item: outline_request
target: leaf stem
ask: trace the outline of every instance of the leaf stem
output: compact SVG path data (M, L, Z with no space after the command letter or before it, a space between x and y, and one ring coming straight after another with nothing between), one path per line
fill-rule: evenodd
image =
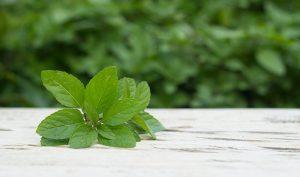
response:
M87 119L87 114L85 112L83 115L83 118L86 123L89 122L88 117Z
M93 121L91 121L88 117L86 113L84 113L83 116L84 122L87 124L89 124L93 127L91 128L97 129L96 126Z

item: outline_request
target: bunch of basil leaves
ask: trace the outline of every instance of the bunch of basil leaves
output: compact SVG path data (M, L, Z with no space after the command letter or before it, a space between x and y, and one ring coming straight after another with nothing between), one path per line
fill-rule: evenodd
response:
M36 131L41 137L41 144L45 146L52 146L68 144L72 148L84 148L89 147L97 141L101 144L108 146L130 148L135 147L137 142L141 140L139 134L143 134L147 133L154 139L156 139L155 132L165 129L160 122L151 115L145 111L149 103L151 94L148 84L144 81L137 84L132 78L126 78L118 79L117 68L113 66L104 69L94 76L85 87L77 78L70 74L60 71L48 70L42 71L41 76L43 84L47 90L51 92L59 103L69 108L62 109L48 116L40 123Z

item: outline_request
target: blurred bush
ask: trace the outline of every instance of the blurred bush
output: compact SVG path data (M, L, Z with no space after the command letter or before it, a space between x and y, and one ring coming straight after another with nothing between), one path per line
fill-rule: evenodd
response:
M148 0L5 0L0 0L0 106L56 106L53 97L42 88L40 80L40 71L44 69L54 69L67 71L82 79L85 83L98 71L107 65L117 65L120 69L120 76L126 75L139 80L147 80L150 84L153 93L151 107L300 107L300 93L298 89L300 77L300 0L280 0Z

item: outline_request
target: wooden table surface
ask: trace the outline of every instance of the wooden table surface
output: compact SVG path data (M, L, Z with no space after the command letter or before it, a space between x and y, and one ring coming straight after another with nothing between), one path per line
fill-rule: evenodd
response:
M41 147L39 143L40 137L34 132L38 124L45 116L55 111L55 109L4 109L0 110L0 177L61 177L65 176L82 177L185 177L300 177L300 109L154 109L150 110L165 126L167 130L163 132L157 133L158 140L145 140L137 144L135 149L124 149L107 147L100 145L95 145L91 148L85 149L71 149L64 146L58 147Z

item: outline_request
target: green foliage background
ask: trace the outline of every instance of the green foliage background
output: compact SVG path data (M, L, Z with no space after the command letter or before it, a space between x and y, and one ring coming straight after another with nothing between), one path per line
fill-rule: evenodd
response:
M81 79L86 83L93 75L104 67L110 65L117 65L120 69L120 75L132 77L138 80L147 80L151 86L152 94L151 107L300 107L300 94L299 90L300 74L300 0L294 0L143 0L0 0L0 106L57 106L53 97L41 86L40 71L46 69L64 70L73 74Z

